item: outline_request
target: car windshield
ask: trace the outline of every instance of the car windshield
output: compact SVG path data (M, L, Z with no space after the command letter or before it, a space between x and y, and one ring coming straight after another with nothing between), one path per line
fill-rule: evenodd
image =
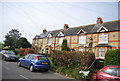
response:
M40 57L39 55L38 60L48 60L47 57L41 56Z

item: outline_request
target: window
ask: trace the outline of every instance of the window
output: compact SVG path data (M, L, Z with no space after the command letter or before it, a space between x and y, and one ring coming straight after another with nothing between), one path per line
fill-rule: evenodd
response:
M103 48L99 48L99 57L104 57L105 51L105 49Z
M86 36L79 36L79 44L86 44Z
M64 38L59 38L59 44L62 44Z
M52 43L52 39L50 38L48 38L48 44L51 44Z
M99 34L99 43L108 43L108 34Z
M27 59L28 59L30 55L27 55L22 58Z
M79 51L83 52L83 49L81 48L80 47Z

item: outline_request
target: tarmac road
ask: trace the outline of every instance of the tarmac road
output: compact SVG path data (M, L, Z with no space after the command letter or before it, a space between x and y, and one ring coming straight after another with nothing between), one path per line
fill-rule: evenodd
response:
M16 62L2 61L2 65L1 63L0 66L2 66L2 81L75 81L77 80L70 79L65 76L52 72L48 71L50 72L39 72L41 71L37 72L30 72L29 69L22 67L18 67Z

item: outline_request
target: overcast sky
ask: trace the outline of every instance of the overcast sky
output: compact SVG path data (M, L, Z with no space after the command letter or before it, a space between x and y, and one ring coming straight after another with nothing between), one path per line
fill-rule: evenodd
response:
M63 28L64 23L65 24L67 24L71 27L79 26L84 25L91 24L95 24L96 22L97 17L102 17L102 18L104 22L109 21L118 20L118 0L113 0L114 2L111 0L107 2L93 2L84 2L74 1L73 3L73 0L64 2L60 1L57 2L53 0L54 1L49 2L45 1L41 2L38 2L38 0L36 2L32 2L32 0L31 1L31 2L24 1L20 1L16 2L13 0L11 2L7 0L1 0L0 7L0 42L2 42L4 40L5 36L9 31L13 29L17 29L22 33L22 37L26 37L31 44L33 39L35 35L39 35L44 28L48 30L47 31L59 29Z

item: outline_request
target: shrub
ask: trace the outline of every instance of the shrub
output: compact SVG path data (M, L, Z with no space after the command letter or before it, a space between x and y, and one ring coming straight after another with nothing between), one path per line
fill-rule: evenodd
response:
M104 66L109 65L120 65L120 59L119 61L120 57L120 49L115 49L117 50L108 50L106 53L104 62Z
M22 56L24 55L25 49L21 49L23 48L19 49L18 50L18 54Z
M76 67L76 68L85 70L88 69L91 64L95 58L95 55L93 53L85 52L86 53L78 52L74 52L60 51L54 51L54 54L52 55L53 59L53 63L57 66L62 67L60 66L65 67L69 67L67 68L72 67Z
M30 54L31 52L31 54L36 52L33 51L35 50L31 48L27 48L25 49L22 48L18 50L18 54L22 56L28 54Z
M30 54L35 53L34 49L30 48L26 48L24 54Z
M67 44L67 39L64 39L62 43L62 49L61 47L62 51L70 51L70 50Z

